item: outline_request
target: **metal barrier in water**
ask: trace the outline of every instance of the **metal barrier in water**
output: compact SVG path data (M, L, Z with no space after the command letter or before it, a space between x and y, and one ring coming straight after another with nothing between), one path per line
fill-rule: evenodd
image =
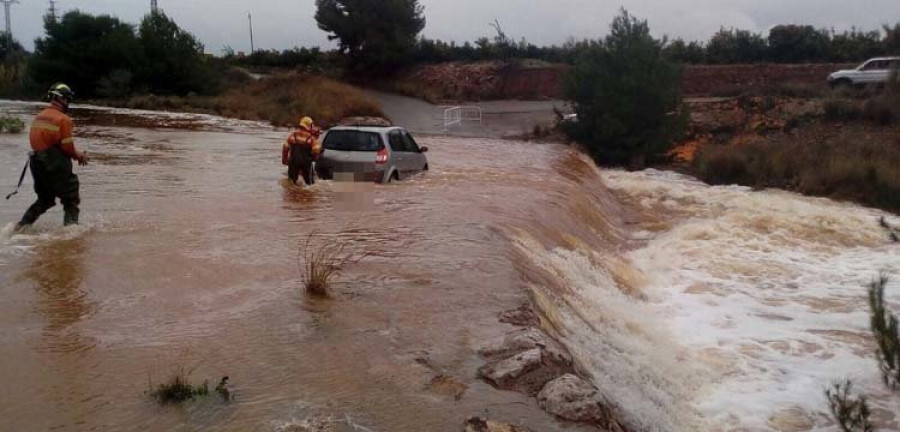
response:
M451 126L462 124L462 122L474 122L483 123L483 113L481 108L477 106L452 106L454 107L449 107L444 110L444 125L443 129L446 133Z

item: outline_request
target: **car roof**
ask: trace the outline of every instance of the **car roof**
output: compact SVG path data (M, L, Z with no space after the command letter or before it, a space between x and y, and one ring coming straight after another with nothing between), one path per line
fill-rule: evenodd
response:
M875 61L894 60L900 60L900 56L889 56L887 57L880 57L872 58L866 61Z
M395 130L403 130L403 128L396 126L336 126L328 130L331 131L357 131L377 133L385 132Z

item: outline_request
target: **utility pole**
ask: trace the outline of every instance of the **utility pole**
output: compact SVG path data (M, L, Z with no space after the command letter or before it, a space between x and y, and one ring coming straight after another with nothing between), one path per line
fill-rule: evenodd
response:
M156 15L158 12L158 4L157 0L151 0L151 14Z
M50 5L48 13L49 16L52 21L56 22L58 18L57 17L57 11L56 7L57 1L55 0L49 0Z
M11 16L11 5L18 2L18 0L0 0L4 4L5 12L5 30L11 42L12 39Z
M255 50L253 34L252 18L252 14L248 11L248 15L250 34L251 50L250 52L251 56L253 54Z

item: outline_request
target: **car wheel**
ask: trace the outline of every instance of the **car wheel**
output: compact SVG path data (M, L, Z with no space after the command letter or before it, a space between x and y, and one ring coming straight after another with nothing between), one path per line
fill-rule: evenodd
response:
M388 183L399 181L399 175L397 171L393 171L388 180Z
M426 163L423 168L423 171L428 171L429 169L429 167L427 163Z

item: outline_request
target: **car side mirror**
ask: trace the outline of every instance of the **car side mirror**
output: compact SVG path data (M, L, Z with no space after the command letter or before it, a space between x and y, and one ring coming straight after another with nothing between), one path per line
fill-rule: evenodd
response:
M420 153L424 153L428 152L428 148L427 146L423 146L421 147L420 148Z

